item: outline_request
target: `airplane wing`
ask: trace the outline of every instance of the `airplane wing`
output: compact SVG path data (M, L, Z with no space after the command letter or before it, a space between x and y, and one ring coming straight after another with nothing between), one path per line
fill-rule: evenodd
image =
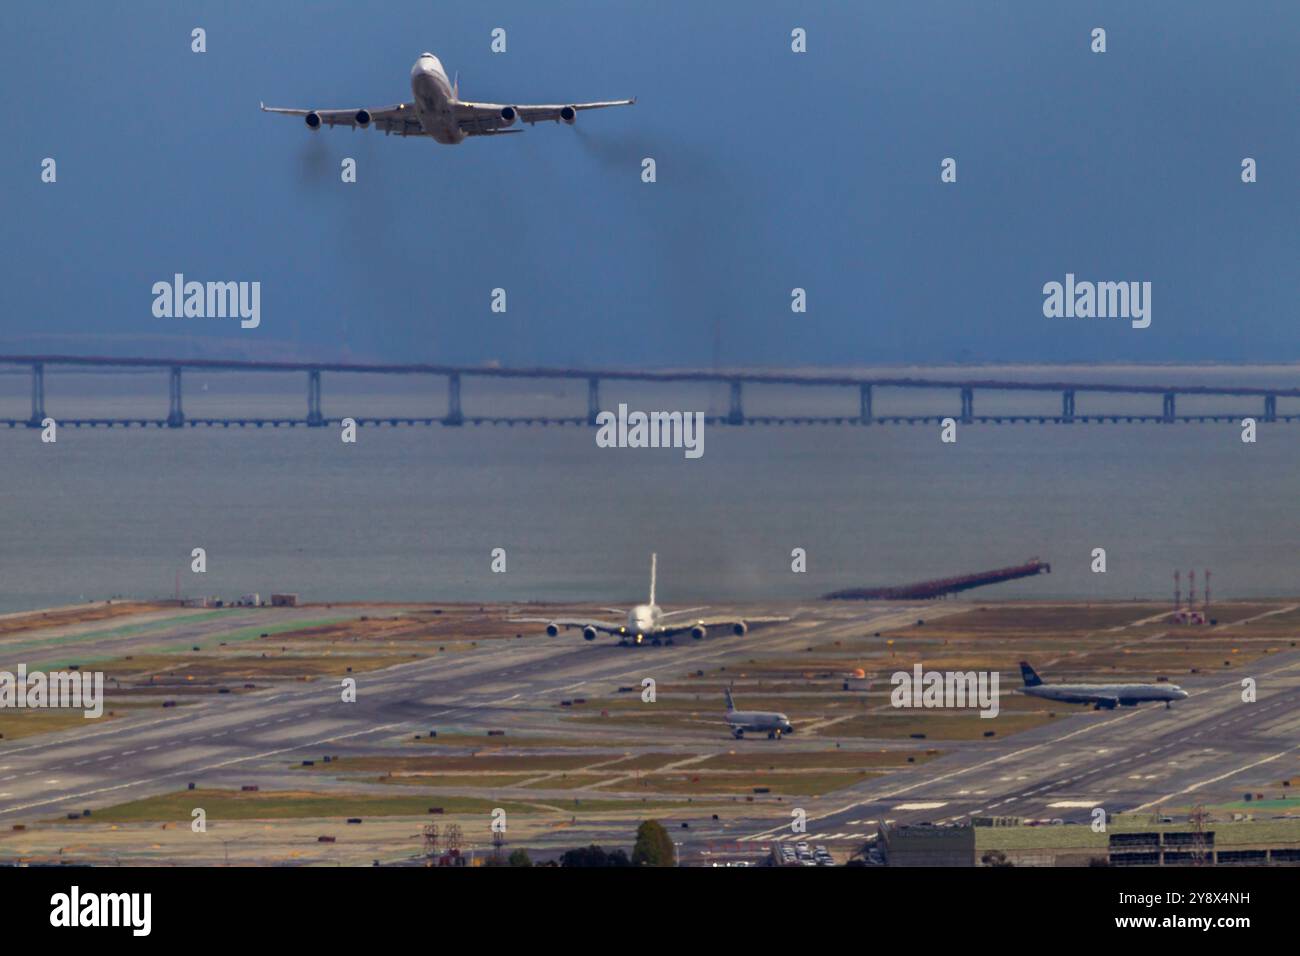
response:
M514 122L515 117L530 125L544 121L565 122L572 123L579 111L635 104L635 98L622 100L570 104L528 105L498 104L463 101L456 102L456 119L462 130L468 135L482 135L503 130Z
M319 110L267 107L262 103L260 109L264 112L303 117L311 115L318 117L317 127L342 125L354 128L370 126L388 133L397 133L401 135L427 135L417 118L414 103L403 103L390 106L371 109L367 108Z
M581 619L531 617L513 618L506 619L512 623L536 623L553 624L560 628L566 629L592 627L603 633L618 633L621 629L626 628L624 624L593 620Z
M676 610L664 613L662 618L668 618L680 615L698 612L699 611L708 610L707 605L698 607Z
M671 636L681 633L688 632L698 625L707 628L729 628L743 634L750 625L757 623L779 623L790 621L790 617L750 617L746 618L721 616L690 618L680 623L662 624L657 633L662 636Z

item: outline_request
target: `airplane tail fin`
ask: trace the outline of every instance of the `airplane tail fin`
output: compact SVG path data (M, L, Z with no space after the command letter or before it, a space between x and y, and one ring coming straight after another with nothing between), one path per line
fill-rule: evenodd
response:
M453 86L453 99L459 102L458 89L458 75L459 77L458 70L454 73Z
M649 596L649 604L653 606L655 603L656 579L657 554L652 553Z
M1020 665L1024 685L1028 687L1041 685L1043 682L1039 676L1029 663L1022 661Z
M726 708L728 713L735 711L734 703L731 692L729 688L724 688L724 693L726 704Z

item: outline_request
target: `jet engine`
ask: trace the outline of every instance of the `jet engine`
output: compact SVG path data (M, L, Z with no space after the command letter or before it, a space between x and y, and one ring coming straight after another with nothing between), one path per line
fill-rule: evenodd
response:
M742 621L735 623L732 628L734 634L741 636L745 635L748 629L746 624Z
M572 106L563 106L559 113L560 119L568 125L574 125L576 118L576 109Z
M557 636L559 632L559 627L554 623L548 623L545 630L548 636Z
M707 632L705 626L697 624L691 628L691 635L694 639L699 640L705 637Z
M501 109L500 114L501 123L503 128L512 126L515 122L518 116L517 110L511 106L506 106Z
M305 121L307 126L314 131L319 130L321 126L321 116L313 110L305 115Z
M590 641L594 640L597 636L598 633L595 627L589 625L583 628L583 636L585 640Z
M365 108L357 111L354 118L356 125L362 128L367 128L371 122L371 115Z

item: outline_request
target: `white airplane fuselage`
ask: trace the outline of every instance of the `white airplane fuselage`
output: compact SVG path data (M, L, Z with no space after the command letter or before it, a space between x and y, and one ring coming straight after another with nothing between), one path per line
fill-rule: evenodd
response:
M1022 689L1025 694L1046 699L1072 703L1091 703L1101 699L1114 700L1125 706L1132 706L1141 702L1168 702L1188 698L1188 693L1176 685L1163 684L1130 684L1108 685L1082 684L1062 684L1030 686Z
M774 737L793 733L794 729L787 716L783 713L732 711L726 713L725 718L734 737L741 738L745 732L766 733Z
M630 634L634 636L642 635L647 636L652 636L658 628L661 623L663 615L661 608L656 604L643 604L635 606L628 611L627 628Z
M424 53L416 61L411 72L411 87L418 118L425 132L438 143L449 145L459 144L467 137L456 120L456 94L439 59L431 53Z

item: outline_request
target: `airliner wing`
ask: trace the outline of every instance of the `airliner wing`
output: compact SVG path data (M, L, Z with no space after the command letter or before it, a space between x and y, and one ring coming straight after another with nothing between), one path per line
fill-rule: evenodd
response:
M663 613L663 618L667 618L696 612L709 609L706 606L697 607L677 610Z
M743 634L750 625L757 623L778 623L788 621L790 617L774 617L768 616L743 618L731 616L692 617L680 623L670 623L661 625L657 633L663 636L671 636L689 631L696 626L740 629L736 632Z
M584 619L552 618L536 617L525 617L523 618L509 618L508 621L514 623L538 623L553 624L560 628L566 629L592 627L604 633L618 633L621 628L625 628L626 624Z
M369 116L369 125L387 133L398 133L402 135L426 135L417 117L413 103L405 103L377 108L338 109L322 110L267 107L262 103L261 108L264 112L303 117L311 115L318 117L320 125L332 127L340 125L356 128L363 125L359 120Z
M531 125L543 121L573 121L574 114L564 115L566 110L580 111L635 104L634 99L568 104L532 105L499 104L462 101L456 103L456 119L462 130L471 135L500 130L514 123L514 116L507 111L512 111L522 121Z

